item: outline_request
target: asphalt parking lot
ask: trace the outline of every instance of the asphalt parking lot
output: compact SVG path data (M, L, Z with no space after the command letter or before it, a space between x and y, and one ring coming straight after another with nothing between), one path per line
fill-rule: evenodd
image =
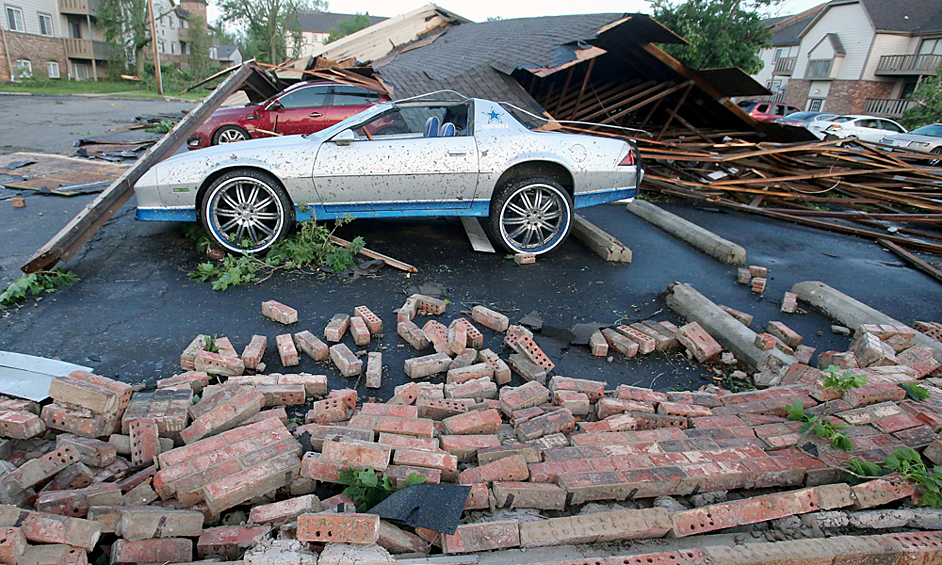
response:
M394 385L404 383L403 361L417 354L396 334L394 312L415 289L427 284L441 289L450 303L442 321L446 323L478 302L505 312L515 322L535 309L545 322L547 335L583 322L615 323L648 318L680 321L656 298L673 280L689 283L712 300L755 315L754 330L771 320L781 320L804 336L805 343L821 350L846 349L849 339L829 332L830 322L817 313L779 314L780 297L796 282L818 279L904 322L920 319L941 320L942 285L910 268L872 242L734 212L721 211L677 201L661 204L667 209L746 247L750 263L770 267L770 282L762 297L735 283L735 268L721 264L613 204L581 210L582 214L631 248L635 257L630 265L605 263L572 237L557 251L529 266L519 266L503 255L473 253L458 219L358 220L340 230L340 237L363 236L370 248L417 266L420 272L410 275L386 267L374 275L345 280L333 275L307 276L279 274L261 285L246 285L219 292L186 276L204 258L182 234L180 224L135 222L132 199L67 265L81 280L22 307L0 313L0 349L60 359L93 367L97 372L129 382L150 384L179 372L179 354L197 333L229 337L239 351L256 333L269 336L268 372L282 372L274 346L274 335L308 329L319 336L332 315L365 303L384 320L386 334L366 349L384 352L384 388L371 392L359 381L360 396L390 397ZM535 338L557 364L555 374L649 387L661 390L697 388L712 381L708 368L687 361L683 356L654 354L644 359L592 358L586 347L572 347L539 333ZM28 196L26 208L16 209L0 200L0 238L7 243L0 250L0 280L4 286L19 275L19 266L92 197L68 198ZM299 324L286 327L261 317L260 303L273 298L299 309ZM342 379L336 369L303 357L295 372L328 373L331 387L354 386L354 379ZM501 335L485 329L485 345L499 352ZM0 110L10 102L0 98ZM353 347L349 334L343 341Z

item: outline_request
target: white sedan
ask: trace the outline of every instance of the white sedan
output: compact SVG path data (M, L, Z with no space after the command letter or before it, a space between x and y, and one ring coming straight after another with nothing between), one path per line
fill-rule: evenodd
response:
M890 119L859 115L843 115L824 121L816 123L809 129L820 138L831 136L843 139L858 139L870 142L878 143L886 136L901 133L906 133L906 129L896 122Z
M439 216L487 216L490 231L507 251L540 254L557 248L571 232L574 208L633 198L643 176L638 149L626 140L529 129L527 115L508 105L479 99L417 100L380 104L314 134L252 140L215 146L172 157L151 168L135 185L139 221L201 221L212 239L222 247L238 254L264 251L288 233L296 220L315 219Z

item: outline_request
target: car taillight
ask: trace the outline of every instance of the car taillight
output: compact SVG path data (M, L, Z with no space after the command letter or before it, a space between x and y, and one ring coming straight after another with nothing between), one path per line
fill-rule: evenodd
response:
M619 164L619 166L632 166L636 164L636 158L635 154L636 148L631 145L627 154Z

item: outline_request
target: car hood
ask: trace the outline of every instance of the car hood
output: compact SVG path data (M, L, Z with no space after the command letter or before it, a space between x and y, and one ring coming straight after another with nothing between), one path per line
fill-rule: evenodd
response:
M942 143L942 138L938 137L907 133L905 134L897 134L886 136L886 139L893 141L915 141L925 143Z
M251 105L241 105L233 106L217 109L212 115L212 117L232 118L236 118L254 113L261 109L260 105L253 104Z
M171 164L198 159L237 159L248 156L255 157L268 151L291 148L298 146L313 148L321 141L317 138L311 137L306 138L300 135L261 138L242 141L235 143L221 144L175 155L160 164Z

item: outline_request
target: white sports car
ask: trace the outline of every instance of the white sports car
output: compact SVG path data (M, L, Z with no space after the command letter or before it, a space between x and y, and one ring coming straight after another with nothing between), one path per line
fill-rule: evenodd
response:
M211 238L222 247L241 254L264 251L289 232L296 220L325 220L350 215L356 218L435 216L488 216L490 231L508 251L541 254L556 248L570 234L574 208L633 198L643 175L637 148L621 139L533 130L523 124L530 118L512 106L479 99L452 101L417 100L380 104L326 129L308 135L260 139L220 145L173 157L154 166L135 184L138 221L202 221Z

